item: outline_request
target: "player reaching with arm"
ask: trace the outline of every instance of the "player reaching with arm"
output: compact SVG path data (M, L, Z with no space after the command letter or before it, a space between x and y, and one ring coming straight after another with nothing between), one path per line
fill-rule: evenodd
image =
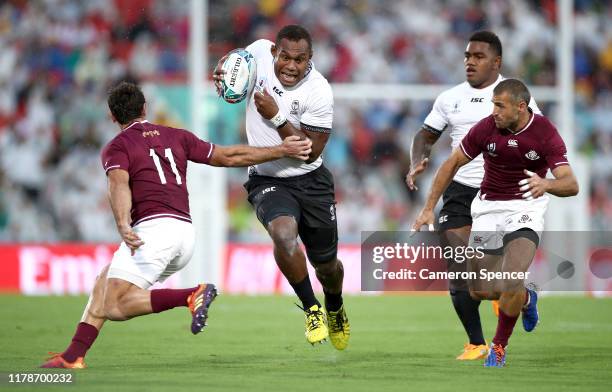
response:
M124 82L112 89L107 100L113 120L120 126L121 132L107 144L102 152L102 162L108 178L109 199L119 233L123 241L113 256L111 263L103 269L98 277L72 341L63 353L54 355L41 367L48 368L85 368L84 358L106 320L123 321L139 316L161 312L177 307L189 307L191 314L191 332L196 335L205 328L209 307L218 293L214 285L207 282L191 288L147 290L155 283L163 281L186 265L192 257L195 235L190 216L186 174L188 161L216 166L246 166L283 158L299 161L306 160L311 152L311 141L300 141L298 137L287 138L281 143L269 147L231 146L216 146L201 140L188 131L150 123L145 120L145 97L138 86Z
M416 178L428 167L432 147L444 131L448 132L452 140L452 147L456 148L472 126L491 113L493 106L491 101L494 87L505 78L499 74L502 64L502 45L499 39L494 33L487 31L478 31L471 36L464 53L464 64L466 75L466 81L440 94L437 98L421 129L416 134L411 147L411 168L406 177L406 183L410 190L416 190ZM454 247L467 246L472 221L470 206L479 189L484 174L483 159L479 156L458 170L443 195L443 206L438 217L438 226L443 244ZM487 347L483 334L479 311L480 300L474 299L469 295L467 280L459 278L449 280L449 292L455 310L468 336L468 340L457 360L473 360L483 358L487 355ZM448 260L449 270L459 272L465 269L466 264ZM532 98L530 106L536 114L540 112Z
M249 179L245 186L248 192L248 199L255 209L258 218L268 232L273 242L275 262L300 299L305 315L306 340L313 345L329 337L335 349L342 350L349 344L350 328L342 298L343 266L337 256L338 240L333 177L323 164L321 154L331 134L333 114L333 98L331 88L327 81L313 66L311 37L307 30L298 25L290 25L282 28L277 34L275 41L259 40L245 48L254 56L257 63L256 91L248 98L246 118L247 137L251 146L267 146L279 143L282 139L293 136L312 140L312 151L305 163L284 159L249 167ZM324 291L326 317L313 291L307 269L306 258L298 243L298 235L304 245L308 259L313 266ZM213 76L218 85L223 73L220 60Z
M471 247L483 247L486 257L472 262L478 267L501 262L502 272L526 272L531 264L537 248L540 234L544 227L544 216L548 201L547 193L562 197L572 196L578 194L578 184L568 163L566 148L554 125L543 116L533 113L529 107L530 93L523 83L515 79L508 79L498 83L493 92L494 113L476 124L440 168L436 174L425 205L412 228L419 231L422 225L434 223L433 208L459 169L483 153L485 164L485 172L480 191L471 206L473 223L469 243ZM476 290L470 287L470 294L477 299L499 299L499 315L496 333L484 366L502 367L505 363L506 348L519 314L523 314L523 325L526 331L532 331L538 323L537 292L525 288L523 279L504 280L503 285L483 290ZM552 172L554 179L545 178L548 168Z

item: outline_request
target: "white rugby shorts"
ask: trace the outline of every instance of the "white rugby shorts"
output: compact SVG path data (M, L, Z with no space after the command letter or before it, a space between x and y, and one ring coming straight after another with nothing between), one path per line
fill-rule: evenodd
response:
M479 192L472 202L471 206L472 224L469 243L471 247L480 247L484 249L493 250L499 249L503 247L503 240L504 236L520 229L528 228L540 235L544 228L544 217L548 204L549 198L546 194L534 200L509 200L503 201L481 200Z
M148 288L157 282L162 282L170 276L184 267L192 257L195 238L195 231L191 223L171 218L157 218L140 223L132 228L144 243L132 257L130 249L123 241L118 250L114 253L107 277L122 279L144 289Z

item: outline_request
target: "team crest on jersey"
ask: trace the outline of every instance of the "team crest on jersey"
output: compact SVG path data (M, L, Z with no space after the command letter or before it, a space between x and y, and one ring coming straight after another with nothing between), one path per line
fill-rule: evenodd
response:
M487 148L489 155L495 157L498 155L494 153L494 152L496 148L496 143L489 143L487 146Z
M455 113L455 114L460 112L460 101L457 101L453 104L451 113Z
M531 160L538 160L540 158L536 151L532 150L529 151L529 152L525 154L526 158L530 159Z
M299 107L299 101L297 100L293 100L291 104L291 108L290 113L292 115L298 115Z
M508 147L518 147L518 143L516 139L509 139L508 142Z

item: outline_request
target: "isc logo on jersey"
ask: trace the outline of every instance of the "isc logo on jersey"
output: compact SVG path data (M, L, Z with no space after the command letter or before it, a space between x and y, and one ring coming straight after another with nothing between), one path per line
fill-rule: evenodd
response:
M256 63L254 58L251 53L243 49L237 49L230 52L222 65L222 69L225 73L221 83L222 87L222 98L229 103L237 103L242 101L249 95L253 88L256 77Z

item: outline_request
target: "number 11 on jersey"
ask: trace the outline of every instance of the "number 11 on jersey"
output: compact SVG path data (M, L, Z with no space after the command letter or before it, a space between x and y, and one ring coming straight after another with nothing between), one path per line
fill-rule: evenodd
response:
M169 160L171 167L172 171L175 175L176 181L178 185L182 185L182 180L177 168L170 148L166 148L164 151L165 157ZM167 182L165 175L161 166L160 160L152 147L150 150L150 156L152 157L160 178L161 184L166 184Z

